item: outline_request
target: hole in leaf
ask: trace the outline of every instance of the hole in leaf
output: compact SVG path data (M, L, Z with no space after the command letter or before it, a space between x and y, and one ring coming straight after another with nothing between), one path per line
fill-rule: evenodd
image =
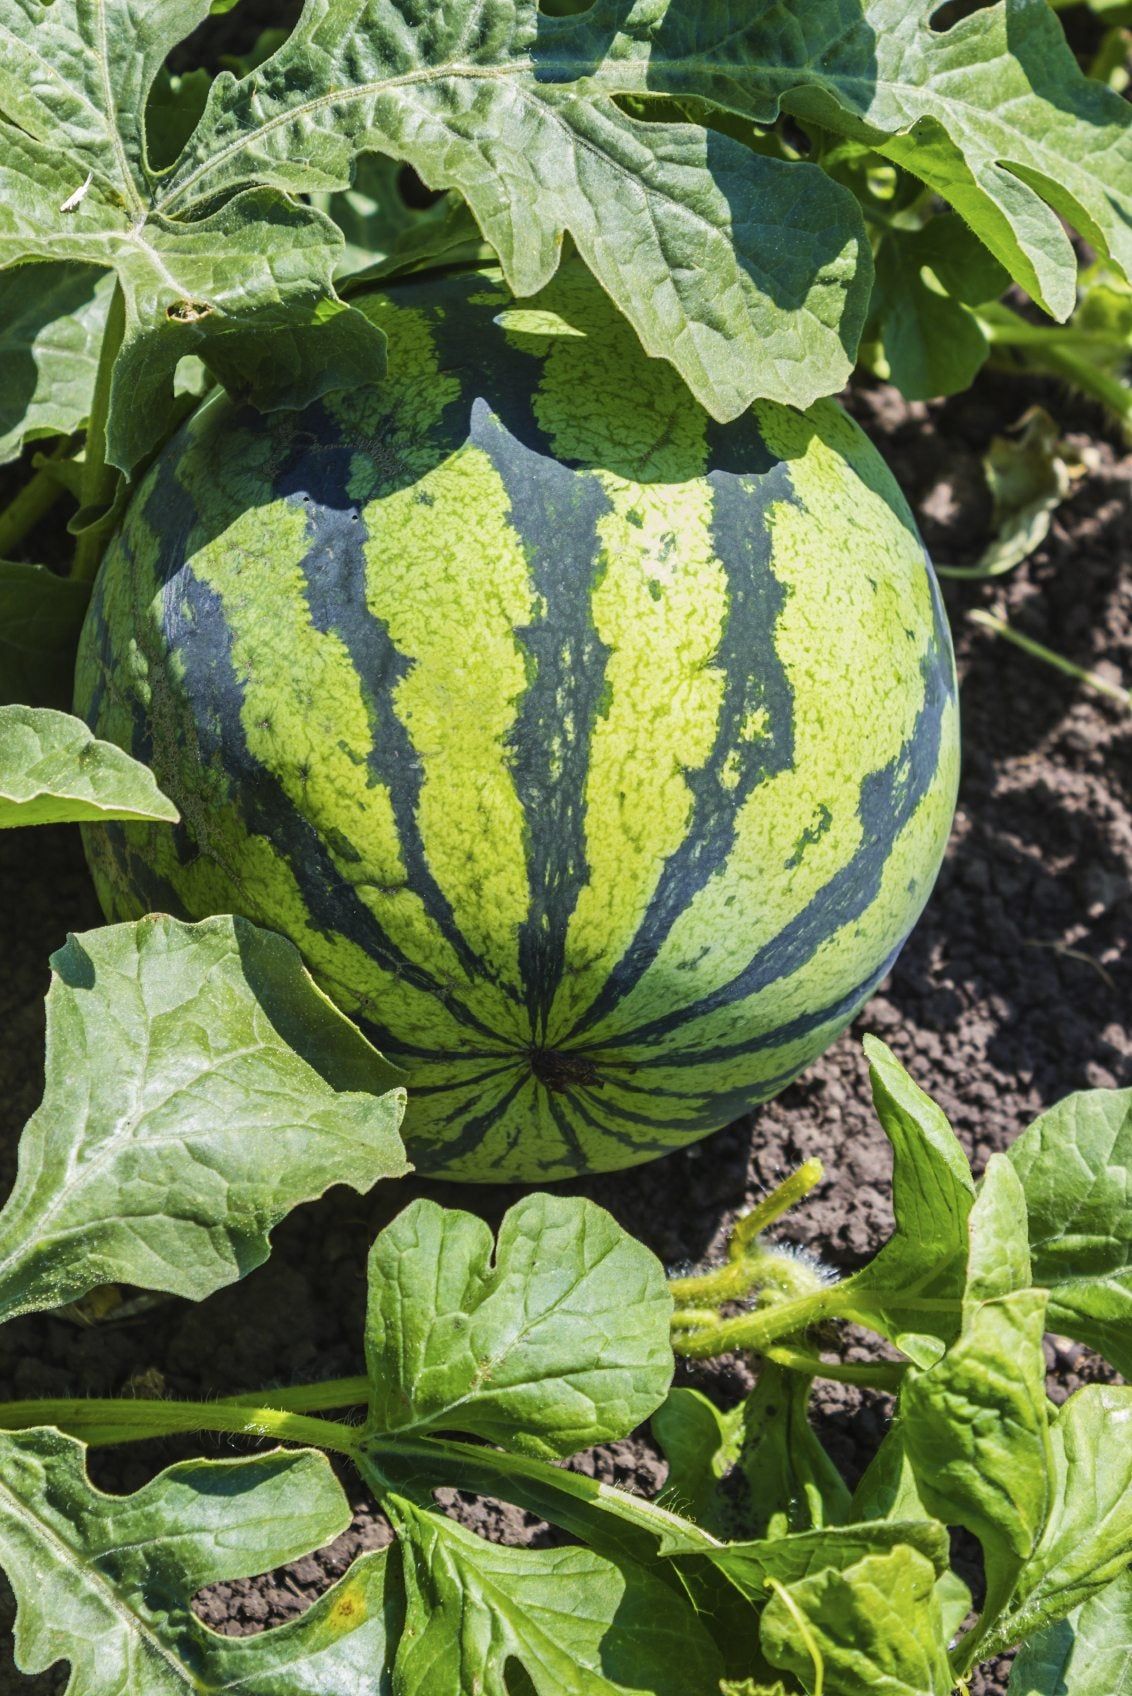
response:
M216 1583L199 1591L192 1600L193 1611L209 1628L224 1636L239 1637L256 1634L299 1617L340 1579L360 1554L388 1546L394 1538L390 1524L378 1508L367 1501L356 1508L351 1526L326 1547L289 1564L253 1578Z
M405 205L413 210L426 210L443 197L441 191L432 190L424 183L411 166L404 164L396 176L396 188Z
M978 12L993 9L985 0L944 0L943 4L938 7L929 20L930 28L937 33L944 33L953 26Z
M214 309L209 303L185 300L172 303L166 310L166 317L174 322L190 324L198 322L212 313Z
M507 1662L504 1671L504 1678L508 1696L538 1696L535 1686L525 1668L518 1662L512 1659Z
M967 1584L972 1596L972 1613L964 1624L968 1629L985 1601L986 1588L985 1563L982 1546L974 1535L961 1527L950 1527L949 1532L952 1570Z
M788 114L783 114L776 125L788 146L804 157L809 155L813 150L811 138L798 122Z
M301 13L301 0L243 0L223 11L214 11L173 50L159 72L148 95L145 120L147 154L152 169L167 169L177 159L200 119L214 76L223 69L240 76L257 66L286 40Z
M251 59L258 63L261 37L269 30L280 41L291 32L302 11L302 0L242 0L225 11L211 13L179 45L169 57L168 68L173 73L202 68L215 72L228 67L225 62L234 59Z

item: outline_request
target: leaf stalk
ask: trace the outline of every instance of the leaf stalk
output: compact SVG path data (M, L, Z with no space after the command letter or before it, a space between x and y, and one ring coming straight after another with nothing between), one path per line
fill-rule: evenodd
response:
M10 558L27 536L54 505L62 492L62 486L47 466L41 466L21 488L0 514L0 559Z
M1127 711L1132 709L1132 692L1079 665L1020 632L1004 620L982 609L974 609L967 614L971 621L1005 639L1024 652L1079 682L1113 699Z
M224 1400L236 1406L268 1406L280 1411L314 1413L365 1404L369 1402L370 1388L368 1380L363 1374L284 1388L245 1392Z
M859 1362L826 1361L821 1356L800 1347L778 1344L769 1346L764 1351L765 1357L776 1364L810 1377L818 1377L894 1393L899 1390L907 1371L907 1364L899 1361Z
M206 1402L112 1398L30 1400L0 1404L0 1429L23 1430L49 1425L96 1446L144 1440L176 1434L210 1431L317 1447L352 1456L357 1451L360 1429L268 1406L225 1400Z
M106 458L106 433L115 363L123 342L125 329L125 297L120 281L112 294L101 345L85 445L80 493L80 510L92 513L109 508L113 501L121 474ZM78 534L71 576L81 581L93 581L105 547L105 530L96 520Z
M720 1548L719 1540L696 1524L651 1500L537 1457L458 1440L428 1435L416 1437L371 1432L363 1438L359 1429L359 1442L353 1456L363 1475L380 1493L389 1486L380 1473L380 1458L420 1463L429 1484L463 1480L466 1486L478 1491L494 1475L504 1496L508 1480L525 1479L552 1495L568 1497L584 1504L608 1506L623 1521L662 1538L675 1537L685 1544L693 1542L704 1550ZM543 1502L547 1518L553 1518L549 1502Z
M993 351L1015 351L1026 369L1058 377L1110 410L1125 433L1132 434L1132 386L1104 365L1105 356L1111 361L1130 358L1132 351L1123 339L1100 331L1086 331L1067 326L1030 324L1008 308L996 305L981 308L975 316Z

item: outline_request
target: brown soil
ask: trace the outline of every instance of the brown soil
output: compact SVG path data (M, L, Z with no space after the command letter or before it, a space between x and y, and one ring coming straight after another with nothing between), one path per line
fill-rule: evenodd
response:
M1132 716L968 623L967 610L986 605L1085 666L1132 677L1132 633L1126 556L1132 505L1132 458L1098 434L1102 421L1051 389L985 375L966 398L911 407L883 386L857 390L851 405L898 472L937 559L961 560L977 553L988 516L978 458L992 435L1039 398L1098 455L1095 468L1056 515L1048 542L1015 575L988 586L947 585L962 677L966 769L951 847L935 896L896 968L853 1031L759 1117L641 1171L571 1186L600 1201L672 1266L716 1255L730 1219L805 1157L820 1156L829 1175L787 1233L842 1272L858 1265L883 1239L890 1223L888 1148L871 1112L859 1034L878 1031L944 1107L978 1170L1041 1109L1074 1089L1132 1082L1132 965L1127 954L1132 893ZM409 1181L362 1200L342 1191L298 1212L277 1232L274 1259L242 1284L198 1306L165 1301L152 1317L84 1329L52 1316L17 1321L0 1332L0 1396L163 1391L191 1397L359 1371L365 1251L377 1227L426 1186ZM47 957L67 931L99 922L74 832L11 832L0 843L5 970L0 981L0 1194L8 1185L18 1131L41 1091L42 1004ZM329 1550L254 1582L216 1587L200 1604L212 1626L241 1634L284 1619L305 1607L359 1550L386 1540L385 1524L358 1492L354 1527ZM881 1396L825 1384L815 1397L815 1421L837 1464L853 1479L882 1434L889 1404ZM598 1452L585 1463L603 1476L652 1492L663 1471L645 1435ZM96 1477L110 1488L131 1488L184 1450L166 1443L95 1458ZM493 1538L542 1541L548 1533L500 1504L466 1499L448 1505ZM1100 1364L1062 1342L1050 1343L1051 1390L1059 1399ZM7 1645L0 1649L0 1692L41 1696L64 1689L62 1669L26 1682L13 1672ZM517 1192L432 1187L428 1192L496 1219ZM730 1399L750 1381L749 1367L738 1361L700 1371L695 1381ZM975 1696L1003 1692L1005 1664L974 1681Z

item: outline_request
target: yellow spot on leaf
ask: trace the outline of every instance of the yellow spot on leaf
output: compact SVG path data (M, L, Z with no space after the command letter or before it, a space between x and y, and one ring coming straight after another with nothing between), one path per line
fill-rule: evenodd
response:
M347 1586L338 1597L330 1611L328 1624L332 1633L343 1635L358 1628L366 1619L368 1611L366 1595L362 1585L355 1583Z

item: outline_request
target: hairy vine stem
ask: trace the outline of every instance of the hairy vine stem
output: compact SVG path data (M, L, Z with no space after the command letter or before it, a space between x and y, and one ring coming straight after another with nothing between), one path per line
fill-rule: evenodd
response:
M809 1294L776 1303L760 1310L720 1319L714 1324L686 1332L678 1332L673 1338L674 1353L688 1358L705 1359L737 1350L765 1353L769 1345L794 1336L820 1321L835 1314L837 1305L836 1287L823 1286Z

